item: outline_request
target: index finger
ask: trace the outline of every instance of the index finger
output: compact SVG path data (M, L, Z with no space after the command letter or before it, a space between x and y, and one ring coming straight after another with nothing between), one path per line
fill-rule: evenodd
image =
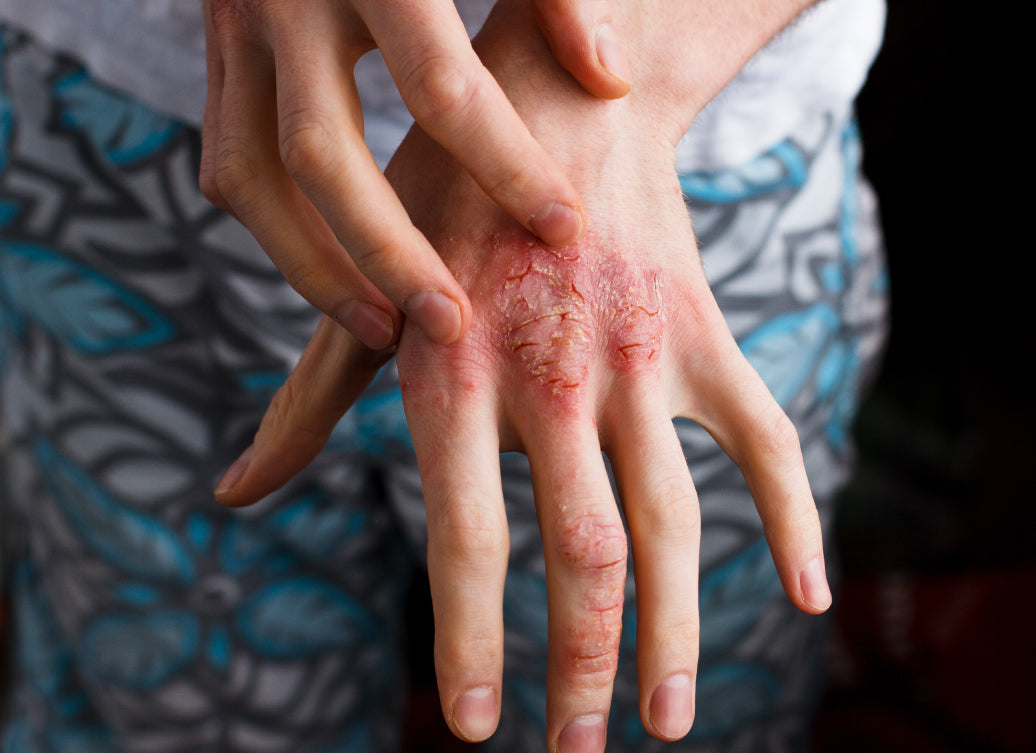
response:
M267 240L263 247L299 291L326 312L325 303L341 295L342 286L329 274L354 267L437 342L451 342L463 332L471 316L467 297L434 249L411 221L409 215L363 141L362 117L355 83L338 50L348 42L329 19L304 17L293 24L276 23L267 31L275 56L279 165L270 165L264 179L289 184L283 191L262 190L262 185L247 185L252 206L262 205L262 211L251 212L250 230ZM284 220L277 203L296 185L314 209L314 218L295 216ZM325 225L338 242L318 244L270 240L284 235L285 228L298 225L301 232L311 234ZM337 314L343 307L339 304L328 313ZM244 133L255 132L261 125L257 123Z
M382 0L369 6L363 18L377 42L398 89L416 122L463 166L490 197L521 224L550 245L568 245L580 237L585 226L580 198L556 161L536 141L500 87L476 55L452 0L433 0L415 5L398 0ZM400 25L399 18L409 14L409 23Z

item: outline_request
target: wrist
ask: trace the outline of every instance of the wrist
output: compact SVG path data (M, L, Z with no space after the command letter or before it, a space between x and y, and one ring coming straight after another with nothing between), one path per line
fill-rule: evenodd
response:
M758 50L816 0L610 0L612 25L620 36L630 66L631 92L610 108L598 108L600 117L626 117L638 120L641 128L675 143L687 131L697 114L741 69ZM544 95L564 98L572 105L602 102L589 96L555 61L535 19L530 0L500 0L476 40L476 51L519 106L523 92L534 99Z
M671 170L675 145L691 121L678 116L679 104L646 87L641 91L619 99L601 99L591 95L557 62L540 30L528 0L499 0L473 44L483 63L496 79L531 132L550 153L563 164L582 194L587 187L586 183L602 177L601 162L611 162L616 154L636 154L641 159Z

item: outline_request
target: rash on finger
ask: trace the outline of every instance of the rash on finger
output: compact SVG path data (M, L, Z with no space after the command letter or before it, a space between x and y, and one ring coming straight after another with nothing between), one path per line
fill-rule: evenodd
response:
M621 635L628 551L627 541L621 522L601 519L595 516L583 516L561 525L556 553L558 564L571 576L579 591L574 613L557 648L560 670L567 675L589 678L602 678L608 682L616 670Z

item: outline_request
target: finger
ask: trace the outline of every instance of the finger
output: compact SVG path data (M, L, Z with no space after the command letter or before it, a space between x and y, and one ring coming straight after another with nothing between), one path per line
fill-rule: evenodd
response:
M230 212L231 208L224 200L215 183L216 138L218 133L219 115L225 72L217 36L211 15L211 7L210 0L203 0L203 11L205 26L205 44L207 87L205 108L203 116L199 178L199 185L202 192L211 203L226 212Z
M556 59L591 95L606 99L618 99L630 92L631 73L621 41L614 26L609 0L535 0L534 7L539 25Z
M503 600L509 544L501 481L495 416L488 399L453 388L441 403L429 392L408 386L404 399L419 465L427 515L429 577L435 622L435 667L444 717L454 734L469 742L483 741L493 733L499 720L504 651ZM428 408L437 403L448 408L438 413Z
M347 62L336 55L304 54L311 50L338 51L340 41L330 26L297 23L277 27L272 33L272 43L278 52L276 78L280 156L289 175L324 219L365 278L397 305L436 342L449 343L461 335L470 320L470 305L466 295L425 237L418 231L364 143L359 98ZM307 258L299 262L305 279L322 277L322 268Z
M796 429L732 339L728 334L707 352L711 368L698 369L699 378L694 382L696 407L686 415L702 424L741 469L754 500L784 589L793 602L803 611L814 614L824 612L831 605L831 595L826 576L822 533L817 509L811 493Z
M611 459L633 546L637 601L637 653L642 719L646 730L663 740L676 740L689 732L694 717L694 686L698 656L699 621L698 610L698 560L701 528L698 502L683 452L667 411L658 398L658 391L650 380L632 379L618 392L617 419L610 422L608 455Z
M269 96L274 87L272 63L244 45L225 45L223 52L226 75L221 102L214 171L215 185L241 222L245 224L290 284L311 303L353 333L371 349L381 350L396 342L401 325L400 311L361 274L318 213L296 186L280 162L277 145L276 112Z
M321 321L292 373L276 393L263 418L253 443L229 469L218 483L215 494L218 501L229 506L240 506L253 503L279 488L314 459L324 446L338 421L359 396L391 355L391 351L372 351L326 316Z
M465 168L490 197L520 223L550 245L566 245L580 238L585 224L580 198L558 164L535 140L491 74L485 69L473 49L452 0L432 0L415 6L407 3L407 12L415 16L405 30L394 20L402 0L388 0L374 4L364 18L378 43L399 91L418 124Z
M608 713L617 664L626 578L627 540L599 449L599 442L593 420L560 420L545 410L530 418L530 432L524 434L532 471L533 483L544 546L548 593L549 656L547 682L547 738L551 749L566 753L600 753L604 748Z

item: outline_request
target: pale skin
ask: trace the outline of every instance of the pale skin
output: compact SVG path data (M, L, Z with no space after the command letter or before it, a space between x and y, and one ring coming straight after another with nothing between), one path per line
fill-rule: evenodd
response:
M698 112L760 46L809 3L616 1L610 7L627 45L633 88L627 97L610 101L592 98L559 68L527 2L503 0L474 45L538 143L562 165L585 204L586 228L578 242L550 247L507 215L451 155L418 126L412 130L385 173L400 201L471 301L471 327L446 346L407 321L397 352L405 408L419 462L428 516L428 565L434 607L436 669L445 720L459 737L471 741L487 738L498 724L503 658L502 597L509 549L497 452L520 449L529 456L547 569L549 625L547 746L556 753L601 753L618 651L628 544L600 451L612 462L632 548L637 596L637 655L642 720L647 731L664 741L681 738L692 726L698 646L697 569L700 523L697 496L670 419L680 415L701 423L741 468L758 509L785 592L802 611L819 614L830 605L819 522L794 428L736 347L706 282L673 165L675 144ZM281 484L316 455L334 425L386 358L325 319L291 378L274 400L251 449L220 485L220 501L247 505Z

